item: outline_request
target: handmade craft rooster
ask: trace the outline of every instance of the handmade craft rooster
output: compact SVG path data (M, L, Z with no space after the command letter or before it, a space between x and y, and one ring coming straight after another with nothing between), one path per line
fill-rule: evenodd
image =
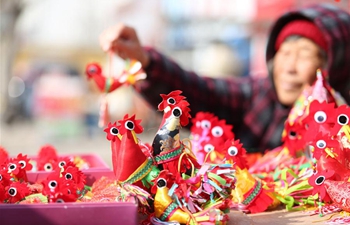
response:
M55 170L58 159L58 156L57 151L55 147L51 145L45 145L41 147L38 153L37 164L37 170L40 171L51 171Z
M198 112L195 117L192 121L193 125L191 128L191 133L193 150L197 158L199 163L208 162L218 163L223 159L223 155L221 149L225 143L226 140L234 138L234 134L232 131L232 125L228 125L225 120L220 120L215 116L211 113L207 112Z
M63 167L63 172L62 170L61 175L67 180L73 180L76 186L79 191L83 190L86 183L86 177L84 173L78 169L79 168L73 165L68 165Z
M28 159L26 155L22 155L21 153L15 158L11 158L8 164L8 171L11 175L16 181L25 181L27 182L28 180L26 171L30 171L32 168L33 167L31 163L29 163L29 157Z
M131 61L127 61L126 66L121 75L117 77L109 76L103 73L102 67L97 63L91 63L87 64L86 69L86 74L88 79L93 79L93 80L101 92L105 93L109 93L115 90L125 83L130 84L134 84L137 80L144 79L146 75L143 71L141 63L132 59Z
M30 194L30 191L28 186L26 182L22 182L18 181L16 182L12 182L9 186L5 187L5 198L7 202L11 203L15 203L20 201Z
M103 74L101 66L97 63L91 63L86 66L86 73L88 80L92 79L97 86L101 93L103 94L101 99L99 125L100 127L104 127L109 121L108 103L106 97L107 94L115 90L124 84L131 84L133 85L136 81L141 79L145 79L146 75L142 69L141 63L135 60L127 60L126 65L124 69L120 75L116 77L111 75L112 71L111 65L112 63L111 61L109 62L110 66L109 77Z
M139 183L135 183L142 180L144 186L148 186L146 184L151 178L146 177L150 172L154 170L153 166L155 164L152 158L148 158L142 149L137 138L136 134L140 134L143 130L143 128L140 124L141 120L136 120L134 115L129 117L127 113L123 119L118 121L120 125L119 132L122 137L120 141L119 149L115 150L111 150L117 152L117 162L114 163L118 165L116 169L116 174L117 180L128 183L140 185ZM142 179L146 178L147 181Z
M109 93L120 87L122 84L118 79L110 76L108 78L107 76L103 74L102 67L97 63L91 63L86 66L86 73L88 80L92 79L102 93Z
M225 158L227 162L234 163L235 167L239 167L241 169L249 169L249 168L246 157L247 157L247 154L245 149L239 139L235 140L234 139L230 139L226 141L223 150L224 148L225 154Z
M183 96L178 95L182 92L176 91L169 94L170 95L163 96L163 101L159 105L159 109L164 109L163 119L152 143L153 155L159 165L160 169L167 169L174 174L185 172L193 167L198 167L199 165L191 151L188 151L180 140L180 129L189 123L190 113L189 104Z
M46 180L42 181L43 187L42 194L47 196L49 200L49 202L56 202L60 203L65 202L73 202L77 200L79 196L78 197L77 187L75 183L72 179L68 179L65 177L61 176L59 171L54 171L47 176Z
M224 222L228 218L218 209L221 203L212 206L207 209L203 209L197 213L191 213L189 209L184 206L179 205L180 201L174 200L178 197L173 198L172 194L170 194L170 189L173 185L175 180L172 174L168 170L163 170L156 179L153 186L152 190L155 194L154 201L154 216L153 220L159 220L165 222L170 221L175 221L181 224L196 224L199 222L207 222L210 224L215 224L219 222ZM214 216L210 216L210 213L216 215Z

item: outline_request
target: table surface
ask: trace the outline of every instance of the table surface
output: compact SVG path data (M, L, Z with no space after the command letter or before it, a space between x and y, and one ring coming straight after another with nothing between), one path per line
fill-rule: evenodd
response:
M237 211L233 211L229 213L230 220L228 224L233 225L298 225L305 224L312 225L310 224L320 225L327 224L327 221L331 218L335 218L339 214L331 214L321 217L318 215L313 215L311 216L309 212L305 211L289 212L283 209L278 209L280 210L275 210L267 212L260 213L254 214L246 214Z

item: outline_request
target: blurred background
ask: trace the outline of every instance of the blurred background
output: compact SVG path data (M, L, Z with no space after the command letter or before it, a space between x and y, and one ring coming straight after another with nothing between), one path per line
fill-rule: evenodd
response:
M223 76L229 74L233 76L262 76L266 75L265 54L268 31L275 19L288 9L318 2L329 2L350 12L350 0L190 0L169 1L165 0L36 0L1 0L1 13L0 30L1 34L0 81L0 144L13 156L22 153L34 156L43 144L50 144L56 147L59 153L97 153L111 166L109 145L102 128L97 127L101 94L94 84L87 80L85 74L85 65L91 62L99 62L105 69L108 65L108 55L100 49L98 40L99 34L105 29L120 22L135 27L143 45L153 46L165 54L170 55L183 67L210 76ZM109 109L112 121L121 119L126 113L135 113L137 118L141 119L145 130L139 137L144 142L151 142L158 128L161 117L152 109L129 87L123 87L108 95ZM114 57L113 65L121 70L125 63ZM184 129L184 137L188 134Z

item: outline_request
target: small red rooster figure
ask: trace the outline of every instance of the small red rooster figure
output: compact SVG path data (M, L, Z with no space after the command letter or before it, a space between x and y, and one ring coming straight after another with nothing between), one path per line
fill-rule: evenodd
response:
M226 161L228 161L234 163L235 167L239 167L241 169L249 169L249 168L246 157L247 154L245 149L239 139L235 140L234 139L230 139L225 142L224 151L225 149L225 157Z
M16 182L12 182L9 186L5 187L5 199L10 203L16 203L22 200L31 193L30 192L28 185L24 182L20 182L18 181Z

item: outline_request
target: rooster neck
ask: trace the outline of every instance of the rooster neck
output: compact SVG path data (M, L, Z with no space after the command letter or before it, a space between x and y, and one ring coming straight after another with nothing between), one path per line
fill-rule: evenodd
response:
M172 150L180 145L179 140L179 136L181 125L180 127L180 122L179 118L172 117L168 117L163 124L159 129L152 143L153 153L154 156L159 155L161 152L166 151Z

